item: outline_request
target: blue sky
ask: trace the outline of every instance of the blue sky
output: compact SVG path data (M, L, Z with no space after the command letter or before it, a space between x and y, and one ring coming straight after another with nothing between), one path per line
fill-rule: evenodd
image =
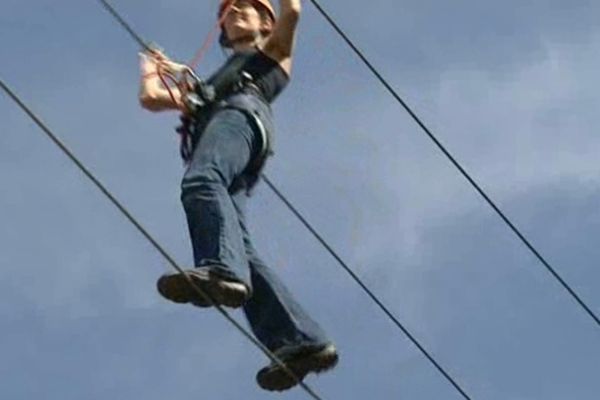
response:
M293 81L275 105L277 123L276 154L265 172L475 400L595 400L600 389L600 331L464 181L326 24L309 2L304 2ZM154 290L155 281L169 266L7 98L0 95L0 219L0 294L0 355L0 399L234 399L307 399L300 389L276 395L261 391L254 382L254 374L267 360L216 313L165 303ZM411 1L376 0L367 2L332 0L321 2L456 156L593 309L600 315L600 250L596 242L600 232L599 100L600 40L599 3L590 1ZM179 186L182 170L177 154L176 115L152 115L140 109L137 102L137 47L95 1L1 0L0 45L4 52L0 74L96 173L184 266L192 261L180 200ZM461 398L368 299L267 188L261 184L250 202L249 218L258 250L336 341L342 360L335 372L307 380L325 399L395 399L440 400ZM214 22L217 1L168 0L113 1L142 35L161 44L175 59L190 60ZM205 75L225 59L215 46L197 72Z

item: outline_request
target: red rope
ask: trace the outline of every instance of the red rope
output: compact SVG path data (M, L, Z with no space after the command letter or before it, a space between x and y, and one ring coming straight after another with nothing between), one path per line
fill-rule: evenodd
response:
M210 45L213 41L214 37L216 33L221 27L231 10L236 1L234 0L229 2L225 8L221 16L218 20L214 27L210 31L202 46L198 51L195 56L192 60L188 65L190 68L195 69L202 59L206 53Z
M176 98L171 87L169 85L167 81L167 78L171 80L176 86L178 86L176 78L171 74L169 73L165 73L165 72L161 70L160 66L158 66L157 69L156 74L169 94L169 95L171 99L175 105L179 105L179 101Z
M169 80L179 91L182 95L188 88L185 72L181 77L179 81L172 72L163 70L162 65L158 61L156 71L148 73L143 75L143 79L157 76L168 93L171 99L175 105L179 106L181 102L178 101L173 91L173 87L169 85ZM203 44L196 54L192 61L187 64L190 69L194 69L198 65L205 55L214 39L215 35L222 25L229 14L236 1L237 0L231 0L224 9L221 16L209 33ZM176 130L180 135L180 151L185 164L189 163L191 154L189 133L186 129ZM183 116L186 116L184 111Z
M193 70L198 65L205 55L217 32L222 26L225 20L231 11L237 0L229 0L214 27L211 30L201 47L197 52L194 58L187 65ZM177 80L175 76L171 73L163 70L159 62L157 66L157 70L143 75L144 79L156 76L158 76L163 85L168 92L170 97L174 104L179 105L180 103L173 92L173 88L168 84L167 79L168 79L179 89L182 94L187 90L188 85L185 79L185 75L182 76L181 80Z

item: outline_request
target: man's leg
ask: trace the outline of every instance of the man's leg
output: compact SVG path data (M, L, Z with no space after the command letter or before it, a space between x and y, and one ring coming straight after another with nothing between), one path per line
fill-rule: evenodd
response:
M182 183L182 202L185 209L194 255L195 269L188 274L198 285L217 296L217 302L233 307L240 306L251 293L251 281L242 234L236 210L232 200L230 191L235 180L243 173L255 151L255 133L245 114L239 110L227 109L218 112L205 129L196 148L190 165L184 176ZM181 274L171 274L161 278L158 283L158 289L166 298L179 303L191 302L200 306L207 306L211 303L200 297Z
M338 358L335 348L322 329L297 302L282 282L258 255L251 241L245 218L245 208L246 194L242 191L232 197L237 211L251 273L253 296L244 304L244 311L248 321L257 339L284 361L301 381L309 372L321 372L335 366ZM260 386L268 390L283 390L291 388L298 383L277 365L272 364L259 372L257 379Z

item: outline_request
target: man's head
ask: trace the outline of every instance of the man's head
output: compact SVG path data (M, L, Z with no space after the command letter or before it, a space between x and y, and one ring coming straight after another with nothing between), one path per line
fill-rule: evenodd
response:
M221 43L226 46L230 46L232 42L265 36L272 30L276 19L275 10L269 0L222 0L219 12L219 19L222 20L221 28L222 32L221 37Z

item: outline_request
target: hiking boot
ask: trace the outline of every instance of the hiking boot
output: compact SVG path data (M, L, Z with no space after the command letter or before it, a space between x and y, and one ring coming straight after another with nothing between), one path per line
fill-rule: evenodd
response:
M334 344L330 344L318 349L312 349L308 351L302 351L294 355L281 360L294 374L299 381L290 376L285 370L276 363L272 363L258 372L256 379L259 386L264 389L270 391L281 391L289 389L297 385L311 372L318 373L324 372L333 368L338 363L338 356Z
M160 294L167 299L180 304L190 303L199 307L211 307L213 303L229 307L236 308L241 307L246 301L249 295L249 291L245 284L238 282L228 281L203 268L184 271L184 272L202 292L209 296L213 302L208 301L191 285L182 273L167 274L162 276L157 282L157 288Z

